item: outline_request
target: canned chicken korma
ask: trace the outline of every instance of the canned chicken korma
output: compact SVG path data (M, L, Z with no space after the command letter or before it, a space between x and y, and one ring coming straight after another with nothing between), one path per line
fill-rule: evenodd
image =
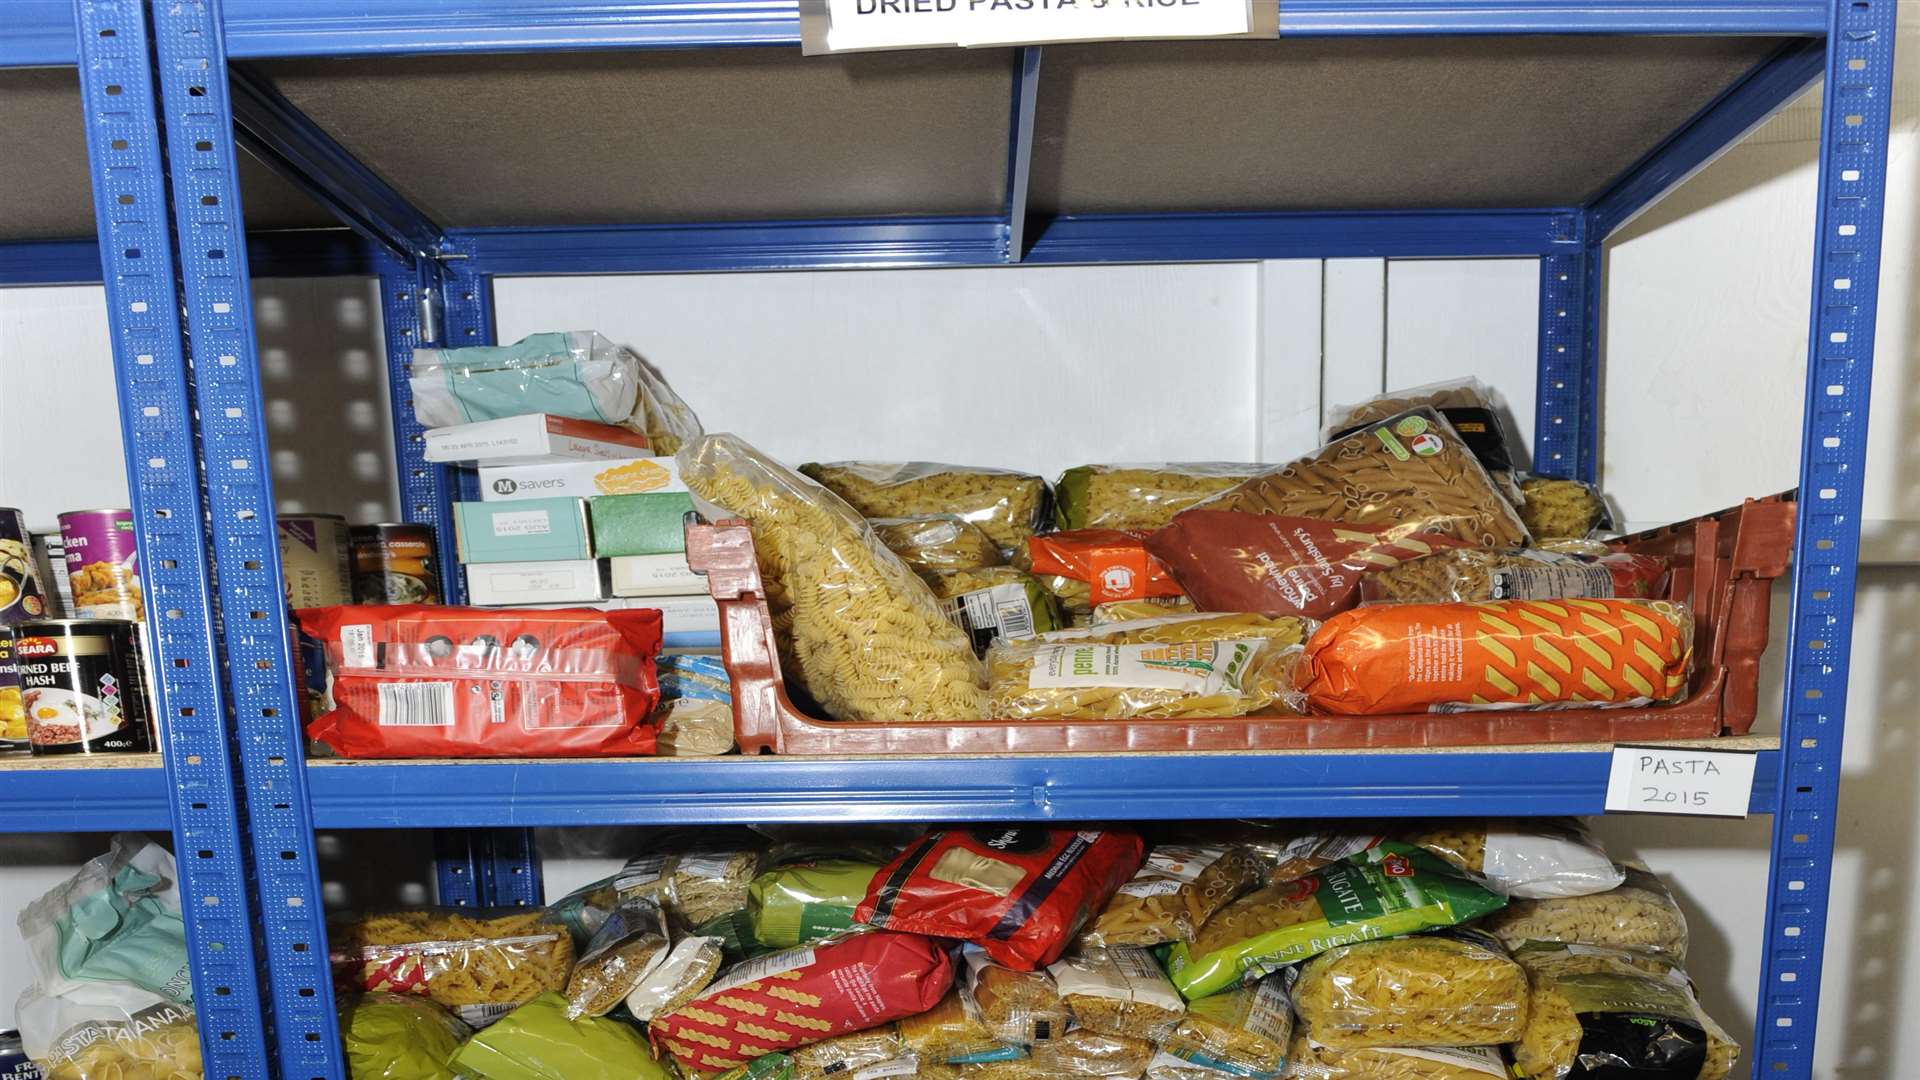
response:
M139 575L132 512L126 508L67 512L59 515L67 573L73 600L72 615L81 618L117 618L135 620L143 618L143 594Z
M109 619L52 619L22 623L14 628L15 657L21 681L22 703L31 750L36 756L102 753L142 753L152 751L153 745L134 623Z
M431 525L415 523L380 523L351 529L352 585L355 604L437 604L443 602L440 584L435 532Z
M277 519L277 533L288 602L295 609L341 605L351 602L351 563L349 530L344 516L326 514L281 515Z

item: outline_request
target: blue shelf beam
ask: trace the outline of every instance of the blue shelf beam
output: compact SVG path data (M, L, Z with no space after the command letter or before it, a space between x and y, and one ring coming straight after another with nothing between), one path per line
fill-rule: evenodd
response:
M205 457L196 435L196 385L213 377L203 365L194 373L186 349L177 290L162 116L168 87L156 79L156 38L142 0L76 0L68 12L83 45L80 84L126 464L144 590L152 701L158 730L203 1060L209 1074L236 1080L265 1080L271 1074L256 971L256 938L243 811L236 793L235 750L227 720L232 702L223 678L208 540Z
M259 277L372 276L376 273L378 250L346 228L286 230L250 233L247 240L248 258L253 273ZM98 241L88 239L0 243L0 287L93 284L103 281Z
M472 0L456 5L420 0L230 0L227 17L230 54L235 60L274 57L766 45L799 46L798 0L576 0L563 4L531 0ZM1636 34L1819 35L1825 31L1826 5L1818 0L1584 0L1578 5L1550 0L1286 0L1280 6L1280 34L1293 37L1494 34ZM63 0L8 0L9 33L0 39L0 67L74 64L76 53L68 6Z
M1792 559L1792 589L1787 633L1780 773L1781 807L1774 818L1753 1076L1812 1077L1840 781L1866 455L1893 89L1897 8L1893 0L1836 0L1832 7L1821 118L1820 155L1800 476L1800 507Z
M17 833L141 831L164 832L170 828L171 789L158 756L135 763L123 762L104 767L40 767L38 761L30 767L0 767L0 832Z

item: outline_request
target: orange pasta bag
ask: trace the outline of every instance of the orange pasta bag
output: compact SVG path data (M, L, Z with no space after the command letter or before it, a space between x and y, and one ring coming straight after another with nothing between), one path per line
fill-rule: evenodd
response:
M1346 715L1370 715L1508 708L1629 707L1676 700L1685 693L1692 650L1692 619L1684 605L1665 601L1570 599L1369 606L1342 613L1326 621L1307 643L1293 681L1310 712Z

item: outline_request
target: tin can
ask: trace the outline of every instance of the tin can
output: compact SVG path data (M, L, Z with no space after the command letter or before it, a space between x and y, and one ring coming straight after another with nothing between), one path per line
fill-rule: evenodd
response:
M25 1053L20 1033L12 1029L0 1029L0 1080L43 1080L45 1074Z
M105 753L143 753L152 751L153 741L134 623L116 619L50 619L20 623L13 628L15 659L18 667L31 750L36 756Z
M51 614L46 591L41 582L32 534L27 530L22 512L12 508L0 508L0 625L10 625L24 620L46 618Z
M348 527L344 516L326 514L281 515L277 520L278 541L288 602L295 609L332 606L351 603L351 553Z
M443 602L439 575L435 529L430 525L415 523L380 523L351 529L352 565L352 582L354 602L362 604L437 604Z
M138 620L144 615L132 513L127 508L68 512L59 515L67 574L72 592L72 614L79 618L116 618Z

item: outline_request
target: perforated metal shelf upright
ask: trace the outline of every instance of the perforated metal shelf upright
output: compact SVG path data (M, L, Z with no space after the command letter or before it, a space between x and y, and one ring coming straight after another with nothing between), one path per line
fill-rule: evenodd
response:
M749 811L790 820L1137 816L1167 813L1166 791L1195 764L1175 758L1053 757L960 762L788 760L314 766L304 770L281 613L263 598L276 585L266 476L234 463L264 461L242 265L211 265L208 251L239 251L235 236L191 245L234 213L233 122L248 145L328 202L352 228L386 249L382 275L397 428L406 432L405 355L414 340L487 341L492 275L1227 260L1352 256L1509 256L1541 259L1537 467L1561 475L1592 477L1598 455L1598 302L1605 240L1628 219L1825 73L1820 198L1787 683L1780 752L1766 757L1753 805L1777 813L1755 1076L1810 1076L1851 622L1893 48L1894 0L1585 0L1581 3L1307 0L1282 6L1280 44L1238 48L1347 49L1364 62L1372 46L1349 39L1425 37L1445 63L1510 63L1474 44L1475 35L1535 37L1557 89L1576 69L1587 82L1556 100L1588 122L1611 115L1672 118L1617 166L1582 157L1600 175L1553 173L1559 158L1527 159L1529 140L1488 128L1522 170L1564 176L1560 188L1514 185L1439 209L1374 188L1366 205L1232 213L1068 205L1059 193L1069 103L1049 92L1049 73L1111 54L1053 47L1008 53L988 193L931 216L890 204L887 217L651 224L432 220L396 194L426 181L401 154L355 160L325 128L358 119L349 109L313 122L276 94L275 76L298 81L301 68L228 69L228 59L797 44L796 10L755 0L441 3L310 0L297 10L259 0L154 5L163 63L167 132L213 147L175 150L196 169L175 182L189 320L237 357L207 400L243 409L243 422L209 427L207 458L214 485L215 555L248 569L223 598L250 619L226 632L263 902L273 910L266 942L281 1070L287 1076L339 1077L341 1066L316 945L325 941L309 841L312 827L479 826L742 819ZM1231 784L1214 804L1182 803L1189 815L1362 811L1390 814L1599 812L1604 751L1551 749L1504 769L1498 753L1238 757L1205 766ZM513 842L464 846L442 885L483 900L482 877L534 894L531 854ZM404 434L399 449L409 513L443 525L451 480L424 467ZM1581 96L1640 53L1652 59L1605 104ZM31 18L20 49L59 53L58 34L34 32ZM1351 96L1320 105L1296 94L1285 111L1357 107ZM1212 75L1203 55L1185 45L1183 76ZM444 66L408 69L417 86L456 76ZM1654 72L1672 94L1640 103ZM1195 187L1217 178L1177 155ZM195 199L210 194L225 213L197 214ZM1246 120L1245 109L1212 113L1220 126ZM1081 93L1073 109L1121 98ZM1382 170L1337 172L1348 186ZM383 97L382 112L420 116ZM1329 80L1363 63L1320 68Z

